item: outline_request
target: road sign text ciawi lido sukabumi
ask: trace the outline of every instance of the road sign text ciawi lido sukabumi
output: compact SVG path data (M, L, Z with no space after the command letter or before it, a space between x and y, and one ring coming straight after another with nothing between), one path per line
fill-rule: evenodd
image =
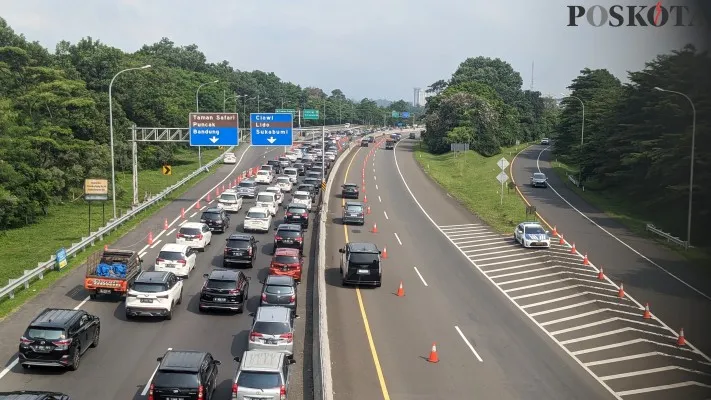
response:
M250 113L251 143L252 146L293 146L293 115L289 113Z
M238 145L239 135L239 121L237 113L189 113L189 138L191 146L208 146L212 147L221 146L234 146Z

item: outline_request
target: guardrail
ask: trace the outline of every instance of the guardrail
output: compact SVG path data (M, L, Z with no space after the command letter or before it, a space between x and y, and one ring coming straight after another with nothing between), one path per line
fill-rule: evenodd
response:
M650 232L665 239L668 243L672 243L685 248L686 249L690 248L689 242L681 239L663 231L657 228L652 224L646 224L646 231Z
M83 238L77 243L73 243L70 248L66 249L66 254L67 258L76 256L76 254L93 245L98 240L103 240L101 239L138 214L162 200L168 195L183 185L222 160L225 153L233 150L235 146L231 146L223 153L218 157L194 171L183 179L143 202L126 211L123 215L116 219L112 219L104 226L93 232L88 236ZM8 285L0 288L0 302L7 297L14 298L14 293L21 287L28 289L31 282L37 279L43 279L45 272L55 268L56 256L52 255L48 261L38 263L36 268L29 270L24 270L23 275L17 278L9 279ZM343 127L345 125L336 125L332 126L326 126L326 129L335 129ZM305 130L312 131L321 130L321 127L310 127Z

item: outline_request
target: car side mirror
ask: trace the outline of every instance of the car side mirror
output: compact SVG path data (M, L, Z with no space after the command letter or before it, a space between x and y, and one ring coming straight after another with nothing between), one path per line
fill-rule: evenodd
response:
M253 312L252 312L248 314L250 315L249 316L253 317L257 314Z
M241 357L237 356L238 357L234 357L233 360L238 363L242 362L241 361Z
M297 314L295 314L294 317L296 319L297 319L301 317Z
M203 278L207 279L208 277L209 279L209 274L205 273L204 275L203 273Z
M259 243L260 241L259 240L255 240L255 243Z
M248 281L251 280L251 277L247 276L246 277L246 278Z
M221 365L221 361L217 360L213 360L214 364L217 365Z
M162 362L163 357L158 357L157 360L157 362Z
M265 284L265 281L264 280L260 280L259 283L261 284Z
M340 250L339 248L339 253L345 253L345 250L341 248Z
M296 363L296 360L292 358L291 357L288 361L288 364L292 365Z

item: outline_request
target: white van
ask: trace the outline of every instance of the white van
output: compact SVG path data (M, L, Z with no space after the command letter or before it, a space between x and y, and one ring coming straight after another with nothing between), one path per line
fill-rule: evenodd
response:
M268 209L272 216L276 216L277 205L277 201L276 194L272 192L259 192L255 199L257 205L254 206Z

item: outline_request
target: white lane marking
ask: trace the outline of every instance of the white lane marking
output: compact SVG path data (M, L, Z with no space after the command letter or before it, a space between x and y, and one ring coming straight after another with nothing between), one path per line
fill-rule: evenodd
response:
M621 391L619 394L622 396L641 394L647 393L655 391L667 390L686 387L693 386L707 388L711 389L711 385L705 384L699 382L693 381L686 381L686 382L650 387L638 389L634 389L625 391Z
M424 285L425 286L427 287L428 285L424 278L423 277L420 272L417 268L418 267L413 267L415 271L421 280Z
M198 210L201 211L202 211L207 208L207 206L203 206Z
M175 228L173 229L168 232L167 232L166 236L170 236L173 232L174 233L176 229Z
M154 238L154 240L156 240L162 236L166 231L165 230L161 230Z
M456 331L457 331L462 339L469 348L471 351L475 356L479 362L483 362L483 360L469 341L458 326L455 326Z
M470 227L485 226L481 224L456 224L454 225L442 225L437 227L442 229L440 230L446 231L453 228L468 227Z
M162 240L158 240L154 242L153 245L150 246L151 249L155 248L161 241Z
M72 309L77 310L78 310L91 298L88 296L83 300L82 300L79 304Z
M374 175L373 178L375 180L377 180L377 176Z
M215 200L214 199L210 201L209 200L208 204L213 204Z
M397 233L394 233L395 236L399 244L402 245L402 243Z
M139 253L143 253L147 250L150 245L149 246L148 244L144 246L139 252Z
M377 191L378 189L378 185L376 183L375 187Z
M650 259L635 249L606 229L598 224L582 212L575 207L554 188L549 183L548 187L574 211L605 233L646 261L669 275L687 287L708 300L711 300L711 297L672 273L660 265ZM548 147L540 151L536 160L536 167L540 173L540 157L542 153L548 149Z
M169 223L168 228L171 228L179 219L180 221L181 216L180 215L176 217L173 221Z
M467 257L466 253L462 250L448 237L446 233L433 219L426 211L409 186L406 181L399 166L397 151L395 151L393 156L398 173L406 189L423 214L452 244L463 256L467 258L474 267L496 288L513 303L514 306L519 309L521 313L529 318L529 320L545 333L567 354L603 387L618 400L623 400L612 388L603 381L586 366L566 348L564 344L557 340L547 332L547 330L538 323L535 319L525 312L523 308L510 296L506 294L504 290L495 283L479 265Z
M601 379L606 380L612 380L643 375L656 373L661 372L677 370L693 373L706 376L711 376L711 374L706 373L701 371L691 369L678 366L664 366L666 367L661 367L624 373L617 374L606 376L601 377Z
M182 226L189 221L186 220L184 220L178 225L182 227Z
M159 362L156 366L156 367L148 381L143 390L141 393L141 396L146 396L150 388L150 386L157 372L160 365L160 363ZM171 351L172 349L173 348L169 348L166 350Z
M375 173L375 168L373 168L373 173Z
M382 200L380 196L378 196L379 202L382 202Z
M141 258L145 258L143 257L148 253L146 252L141 252L140 254L139 252L139 257Z
M389 219L387 214L384 210L384 215L387 221Z
M197 213L197 211L193 213L189 216L189 218L193 218Z

